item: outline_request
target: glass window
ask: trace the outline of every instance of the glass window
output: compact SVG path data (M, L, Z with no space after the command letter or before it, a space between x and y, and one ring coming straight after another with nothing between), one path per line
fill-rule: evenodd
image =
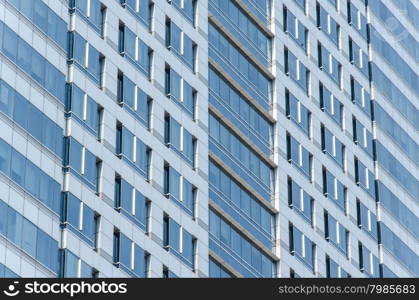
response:
M172 168L170 166L170 174L169 172L170 180L169 187L171 196L178 200L180 200L180 174Z
M182 32L180 28L172 22L171 23L171 45L180 55L181 51L181 38Z
M126 26L123 27L124 33L124 45L123 50L125 53L127 55L133 59L136 60L137 57L136 52L136 42L137 38L135 34Z
M151 9L151 7L149 3L149 0L139 0L139 14L142 19L149 25L150 21Z
M66 250L65 253L65 257L64 276L66 278L76 278L79 276L78 271L78 264L79 258L71 252L68 250Z
M230 246L234 253L238 255L240 257L242 252L241 247L241 241L242 239L240 235L235 230L231 230L231 244Z
M31 59L32 51L33 51L30 45L23 40L19 38L18 45L17 58L17 62L20 67L27 72L30 72L31 68Z
M147 124L148 127L149 117L149 113L150 109L149 108L150 104L149 102L148 95L139 88L137 86L137 112L140 116Z
M67 193L66 200L67 200L66 217L66 221L68 222L77 229L80 229L80 220L81 202L80 200L70 193Z
M135 94L135 90L136 86L135 85L130 79L125 76L123 76L123 101L132 108L134 108Z
M56 273L58 269L58 242L52 239L49 235L42 231L43 230L38 229L37 236L37 259L42 263L48 267Z
M194 199L194 188L192 184L184 178L183 179L183 199L182 199L186 207L193 211Z
M34 1L23 1L19 0L19 3L20 1L20 10L26 17L31 18L33 17L33 7ZM18 7L17 3L16 2L15 6ZM14 0L15 2L18 1L18 0Z
M136 190L135 193L135 214L136 218L140 221L145 225L147 221L148 207L146 200L146 199L140 192Z
M49 8L48 17L48 33L58 44L62 49L66 49L67 45L67 23L58 16L50 9Z
M236 136L232 135L231 136L231 150L230 150L233 156L239 161L240 159L240 148L242 147L240 142L238 138Z
M173 146L177 149L180 150L181 148L181 126L177 121L172 118L170 118L170 141L172 145Z
M195 94L195 92L193 88L185 81L183 83L183 101L184 105L189 112L193 114L194 114L195 100L194 92Z
M176 98L175 99L180 101L181 100L180 93L181 79L179 75L175 72L171 70L170 75L170 90L172 97Z
M0 171L1 171L8 176L9 176L10 172L11 152L11 148L7 143L0 139Z
M36 253L37 233L37 227L32 223L26 219L22 217L22 249L32 256L32 257L36 257Z
M124 127L122 129L122 152L128 159L132 161L134 160L134 155L133 157L134 151L133 144L134 146L134 135Z
M8 27L4 25L3 42L3 51L9 59L13 60L11 61L16 61L17 50L18 44L18 38L16 34Z
M83 67L85 67L86 61L85 62L86 50L87 42L77 33L76 32L73 36L74 41L73 42L73 46L72 50L73 58Z
M27 114L28 130L32 135L34 137L39 141L43 141L42 136L43 136L43 132L42 123L40 124L44 118L44 114L32 104L29 104Z
M136 163L138 166L143 172L143 176L148 177L149 159L150 151L146 145L140 140L137 137L136 142Z
M12 117L15 99L15 93L14 89L4 82L5 81L0 80L0 111L1 111L7 115L7 116Z
M12 152L11 169L11 178L17 183L23 187L24 187L25 172L26 158L15 150L13 148Z
M98 82L100 79L100 75L101 71L100 66L100 55L98 51L93 47L90 45L89 44L89 49L88 66L88 70Z
M88 6L87 8L88 1L78 0L76 0L75 3L75 7L80 10L83 14L87 16L88 12Z
M210 209L209 215L209 219L210 233L218 239L220 239L220 218L211 210Z
M183 152L188 159L189 159L192 164L194 160L194 156L195 149L194 151L195 146L195 142L193 137L184 127L183 130Z
M241 193L241 201L240 206L241 204L241 209L249 216L251 215L250 208L250 197L248 193L242 190Z
M228 176L223 172L220 172L220 189L223 194L227 197L230 198L230 180Z
M94 100L92 98L88 97L87 96L86 113L86 121L87 123L93 130L98 131L99 121L99 115L98 106Z
M39 174L40 186L39 199L45 204L49 207L55 207L60 206L53 200L57 200L50 196L54 194L53 187L54 189L54 181L46 174L42 172ZM54 211L58 211L56 210L54 209Z
M220 143L225 149L229 150L230 148L230 133L226 127L220 124Z
M260 251L253 247L252 248L252 256L251 263L252 267L253 267L257 270L261 270L262 264L262 255Z
M27 101L20 94L16 93L14 106L13 119L18 124L23 128L26 130L27 128L27 114L28 108L29 106Z
M26 160L26 167L25 182L25 186L28 191L35 197L38 198L39 194L39 182L40 184L39 170L35 165L28 160Z
M76 171L80 174L82 173L81 167L82 165L82 150L83 146L74 139L72 138L70 139L69 160L69 165Z
M173 250L174 249L177 252L179 253L180 251L180 232L181 228L179 224L174 221L173 219L169 219L169 244Z
M144 250L140 247L138 245L134 244L134 264L133 271L140 277L145 277L146 273L145 258L145 254Z
M81 230L84 235L92 241L94 241L95 232L96 228L95 219L95 214L93 210L87 206L88 205L83 204L83 211L82 230Z
M96 174L97 176L96 169L96 158L91 152L86 149L85 148L84 167L84 177L91 183L95 185L96 179Z
M48 25L47 20L48 20L47 16L48 12L48 8L46 4L42 1L34 1L34 8L33 12L34 20L35 24L40 28L46 33L48 32Z
M128 212L131 213L132 211L132 202L133 192L133 188L129 183L122 179L121 180L121 185L120 190L121 188L120 197L120 206Z
M143 68L143 72L145 72L148 76L149 74L150 55L150 50L148 46L141 40L139 40L139 47L138 45L139 51L139 62L140 64Z
M72 88L71 105L71 112L72 112L81 119L83 119L84 103L84 99L85 95L83 91L78 87L74 84L70 87Z
M194 262L194 241L192 235L188 232L182 228L182 253L183 257L187 259L187 261L193 264Z
M211 162L209 164L209 183L218 189L220 189L220 171L218 167ZM1 145L0 148L1 150ZM0 156L1 158L1 153Z
M242 248L241 246L242 252L242 258L244 261L251 262L251 248L252 248L250 243L246 240L242 238L241 240L242 244Z
M44 58L39 54L35 51L32 51L32 54L31 75L39 84L44 85L46 62L45 58Z
M1 235L5 236L7 235L8 217L7 218L8 212L8 207L6 203L2 201L0 201L0 234L3 234Z
M7 238L19 247L21 246L22 234L22 226L23 220L22 216L10 207L8 208L7 225Z
M219 141L220 131L220 125L218 121L210 114L209 117L209 124L210 138L211 136L214 140Z
M131 263L132 245L132 241L127 238L124 234L120 233L119 234L119 262L126 267L130 269L131 269Z
M101 29L102 25L102 13L101 2L100 4L99 0L91 0L90 5L90 14L89 18L94 25L98 28Z
M83 278L94 278L96 272L93 269L93 268L83 261L81 261L80 272L80 277Z

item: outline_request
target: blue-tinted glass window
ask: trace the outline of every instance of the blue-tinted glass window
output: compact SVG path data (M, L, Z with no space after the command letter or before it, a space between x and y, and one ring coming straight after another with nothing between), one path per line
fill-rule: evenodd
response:
M2 49L4 53L7 57L13 61L16 61L16 56L18 52L17 50L18 48L18 42L19 40L17 36L8 26L4 26L3 39L3 47Z
M12 149L11 170L10 176L15 182L22 186L24 186L25 174L26 161L25 157L18 152L16 150Z
M58 213L59 209L60 185L53 179L33 164L2 140L0 138L0 170L22 187L50 208L55 212ZM26 168L30 168L27 171Z
M288 178L288 202L290 206L294 209L294 208L310 223L312 222L313 212L313 203L314 201L310 195L305 191L296 183L292 179Z
M84 163L84 176L91 184L96 185L96 178L97 174L96 163L96 158L91 152L86 149L85 148Z
M127 55L131 57L131 59L136 60L137 56L136 50L137 51L136 45L137 43L137 38L135 34L128 27L124 26L119 29L123 32L119 33L123 35L123 41L119 41L124 43L121 45L120 46L125 55Z
M306 266L312 270L314 269L314 243L310 240L297 228L290 223L289 229L290 241L290 249L291 253L304 263Z
M360 243L359 244L359 260L360 270L368 276L373 277L379 277L379 265L378 258L366 247Z
M79 274L78 273L78 266L79 258L70 251L66 250L64 256L65 254L64 260L64 264L63 268L64 268L63 276L66 278L77 278Z
M284 8L284 28L285 32L289 34L298 44L305 52L307 49L308 35L308 31L306 27L285 7Z
M120 53L126 57L139 68L140 71L148 77L150 76L150 64L152 52L150 48L140 39L136 37L135 33L130 30L127 26L121 24L120 28L119 49Z
M341 127L342 127L343 121L343 105L320 81L319 87L320 95L320 108L325 112Z
M82 156L83 146L78 142L75 139L71 138L69 144L69 160L68 162L71 167L76 171L81 174L82 172Z
M272 175L271 168L247 146L238 140L237 136L233 133L217 119L210 115L209 125L211 142L217 147L217 151L223 153L227 153L229 158L231 158L231 164L236 168L239 166L246 169L252 173L250 173L257 181L260 184L266 189L270 189L271 185ZM234 147L231 146L231 141L237 141L240 146L240 159L233 156L232 149L234 152ZM242 176L246 176L243 173Z
M124 234L120 233L118 235L118 242L119 242L117 246L119 250L118 252L119 256L117 258L117 262L121 263L121 264L129 269L131 269L131 265L132 245L132 241L125 236Z
M26 17L64 50L66 50L67 42L67 24L50 8L41 0L26 1L24 0L15 0L9 1Z
M132 13L150 30L151 22L152 4L153 3L148 0L121 0L121 4L128 8L128 10Z
M326 128L322 123L321 125L322 148L322 149L324 153L326 153L332 158L333 158L336 163L343 169L344 167L344 160L345 146L334 136L330 130Z
M308 137L310 134L310 126L311 112L293 95L289 92L287 92L286 95L286 100L287 116L301 128Z
M166 46L171 50L185 62L187 66L189 66L192 70L194 69L195 49L195 45L193 41L174 23L170 20L166 20Z
M10 175L11 154L11 148L7 143L2 140L0 140L0 171L1 171L8 176Z
M186 18L189 21L193 24L195 23L195 17L196 1L198 0L174 0L170 2L172 3L172 5L182 13Z
M0 223L0 233L4 235L19 248L47 267L52 271L56 273L58 272L58 242L54 240L48 235L37 227L32 223L17 212L11 207L2 201L0 205L2 209L0 215L2 217ZM6 272L6 277L16 275L11 272Z
M289 162L303 172L307 176L309 180L311 180L312 172L312 154L305 149L295 138L288 134L287 137L287 154Z
M26 219L22 217L22 249L32 256L32 257L36 257L36 253L37 233L37 227L32 223Z
M9 206L8 210L7 219L7 238L19 247L21 246L22 235L22 224L23 220L22 216Z
M0 111L4 113L9 117L13 117L13 113L15 98L15 92L13 88L8 85L7 85L2 81L0 81Z
M28 191L34 196L37 198L39 197L40 179L39 173L39 169L32 163L28 160L26 160L26 165L25 182L25 186L27 190Z
M146 225L148 214L149 207L148 202L147 202L145 197L138 191L135 191L135 215L137 219L145 225Z
M103 61L102 56L93 46L87 43L87 41L76 32L72 32L70 39L70 59L74 59L76 65L86 71L89 76L98 84L102 83L101 82L101 74L103 65Z
M31 68L31 61L32 49L29 44L24 41L19 39L18 43L17 56L17 63L25 70L30 70Z
M316 6L317 22L317 27L326 34L337 47L339 47L339 43L340 27L339 25L328 13L320 4L320 2L317 2Z
M228 73L235 79L243 83L245 89L266 103L270 103L271 97L271 93L270 89L271 81L252 63L232 44L227 40L225 36L210 24L209 29L210 57L214 59L219 64L226 67ZM236 52L239 60L239 66L230 61L230 53Z
M178 200L180 200L180 180L181 176L180 175L177 171L170 167L169 170L169 192L171 196Z
M210 210L209 220L210 232L210 244L211 250L220 255L223 259L227 261L240 273L249 277L272 277L272 271L274 266L274 262L245 238L231 225L225 221L217 214ZM220 249L227 249L227 253L223 250Z
M299 61L296 56L291 53L292 52L287 49L285 49L284 56L285 67L285 71L286 75L290 76L293 80L295 80L300 87L307 93L309 92L309 83L310 71L306 68L304 64Z
M151 100L147 94L142 90L138 87L126 76L122 74L118 74L118 93L117 95L119 103L121 104L141 122L144 126L149 127L149 118L151 107Z
M102 33L104 8L99 0L75 0L70 2L70 9L75 9L76 13L78 13L86 20L89 25L101 35Z
M184 109L189 114L194 118L195 110L195 106L196 92L194 88L190 85L183 79L181 78L179 74L169 67L167 67L165 71L165 91L167 96L172 99ZM183 95L182 92L182 86L183 88Z

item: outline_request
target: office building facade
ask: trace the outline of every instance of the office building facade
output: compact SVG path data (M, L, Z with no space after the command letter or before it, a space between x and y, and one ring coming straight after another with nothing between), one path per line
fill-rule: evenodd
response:
M0 277L417 277L419 273L419 239L418 78L419 1L413 0L200 0L0 0Z

